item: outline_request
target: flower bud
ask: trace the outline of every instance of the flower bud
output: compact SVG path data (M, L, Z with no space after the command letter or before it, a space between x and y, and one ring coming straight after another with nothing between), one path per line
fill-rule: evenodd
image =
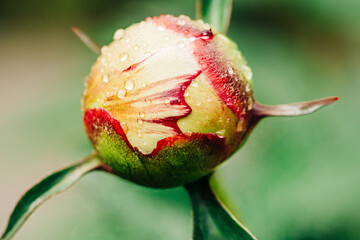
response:
M254 104L251 81L252 73L234 42L221 33L215 31L201 20L193 21L187 16L176 17L169 15L160 15L132 25L125 30L120 29L115 32L113 42L101 48L101 53L91 70L83 97L84 123L86 131L93 145L107 165L119 176L144 185L156 187L169 187L191 182L209 173L236 150L247 134Z

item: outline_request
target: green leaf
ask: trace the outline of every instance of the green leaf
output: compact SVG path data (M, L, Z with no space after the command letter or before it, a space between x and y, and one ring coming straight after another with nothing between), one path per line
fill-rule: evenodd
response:
M10 217L7 228L1 238L1 240L7 240L11 239L23 224L34 211L44 202L54 195L67 189L76 182L85 174L101 166L102 164L95 154L92 154L79 162L57 172L53 173L31 188L20 200L13 211Z
M197 0L196 3L196 18L201 19L201 18L206 22L208 23L214 28L218 31L223 32L221 33L226 33L230 23L231 14L232 10L232 0Z
M209 178L208 176L185 186L190 196L193 210L193 240L224 239L228 240L232 239L237 240L252 240L256 239L226 208L217 197L211 187L209 182Z

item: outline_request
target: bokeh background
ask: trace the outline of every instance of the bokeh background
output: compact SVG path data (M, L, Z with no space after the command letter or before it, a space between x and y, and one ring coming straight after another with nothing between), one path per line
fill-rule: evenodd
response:
M313 115L296 118L280 118L266 119L256 128L243 148L219 168L216 175L218 189L222 198L259 239L281 240L360 239L360 13L360 0L311 0L295 1L235 0L231 25L228 35L236 41L253 70L255 94L258 101L268 104L277 104L336 95L341 98L338 102ZM83 131L80 107L84 77L97 57L70 32L71 25L78 25L102 45L110 43L114 31L151 16L163 13L194 15L195 9L194 0L171 1L165 0L100 1L90 0L38 0L8 1L0 0L0 231L4 230L9 214L24 191L44 176L81 158L91 152L92 148ZM14 239L95 239L191 239L191 211L189 199L183 188L156 190L139 186L104 173L91 173L68 191L55 197L37 210Z

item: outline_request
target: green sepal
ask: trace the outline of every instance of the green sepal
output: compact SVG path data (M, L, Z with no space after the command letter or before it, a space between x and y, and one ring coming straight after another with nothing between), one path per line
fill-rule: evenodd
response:
M97 159L94 153L88 157L66 168L56 172L48 176L34 186L24 194L17 204L11 215L6 229L4 233L1 237L1 240L7 240L11 239L29 217L40 205L54 195L65 190L75 183L85 174L101 166L102 164L98 158Z
M193 212L193 240L202 240L221 239L232 240L256 240L256 238L231 214L217 197L210 185L209 180L209 176L206 177L185 186L189 194L191 200Z

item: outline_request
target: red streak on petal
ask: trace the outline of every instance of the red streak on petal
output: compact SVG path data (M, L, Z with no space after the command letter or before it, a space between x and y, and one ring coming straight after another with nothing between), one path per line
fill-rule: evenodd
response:
M181 78L185 78L188 80L181 85L181 86L171 90L163 93L165 95L162 97L173 96L177 96L177 100L173 100L168 104L175 105L182 105L186 108L186 112L180 116L168 117L164 118L150 119L145 119L142 121L161 124L172 128L179 134L183 133L182 132L178 126L177 123L178 120L190 114L192 111L191 107L187 104L185 100L184 93L187 88L191 83L193 79L197 78L202 72L203 71L198 71L196 74L192 75L184 76L180 76Z
M96 146L99 139L103 131L107 131L107 134L115 136L119 134L129 147L131 150L139 152L137 148L133 148L129 142L123 129L118 121L106 109L100 108L93 108L86 111L84 115L84 123L86 131L94 146ZM151 153L145 156L153 157L160 153L164 148L169 147L173 147L177 143L182 141L201 140L217 149L227 152L228 148L225 142L226 139L215 134L209 133L210 134L194 133L179 133L177 135L165 138L157 142L157 146Z
M230 75L228 74L228 70L231 65L225 56L221 56L222 53L217 50L215 44L212 43L213 35L211 29L207 30L202 29L196 25L188 18L178 18L171 15L160 15L159 17L147 18L146 21L152 21L154 24L163 26L167 29L179 34L184 37L190 38L194 36L197 40L193 42L194 54L198 61L198 63L206 77L207 81L210 83L217 94L222 100L232 111L235 114L240 118L248 121L251 115L251 111L246 108L252 100L252 93L246 92L246 81L241 74L237 73ZM179 19L182 19L185 24L179 25ZM196 41L201 39L203 41Z
M96 142L101 135L104 130L108 130L111 129L123 137L123 139L132 150L133 150L133 148L129 142L123 129L120 124L120 122L113 117L110 112L103 108L92 108L94 109L89 109L85 112L83 120L86 132L94 145L96 145Z

